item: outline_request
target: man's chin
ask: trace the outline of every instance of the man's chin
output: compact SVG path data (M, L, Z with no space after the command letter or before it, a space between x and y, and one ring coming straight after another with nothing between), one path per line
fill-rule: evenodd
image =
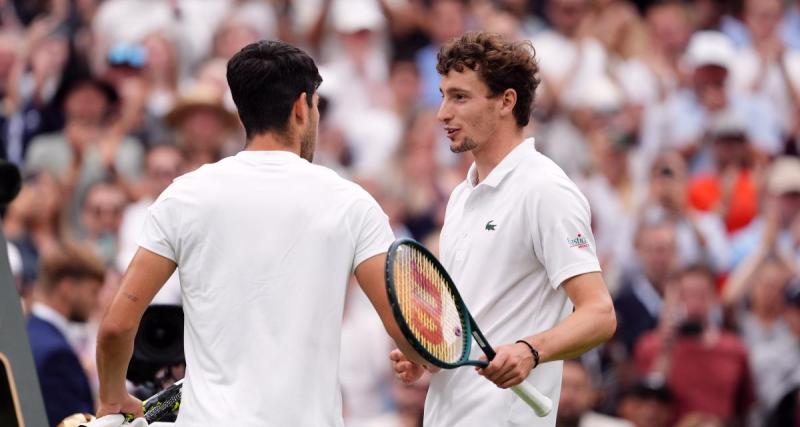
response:
M475 148L474 144L467 140L463 140L461 141L452 141L450 144L450 148L451 152L456 153L463 153L471 150Z

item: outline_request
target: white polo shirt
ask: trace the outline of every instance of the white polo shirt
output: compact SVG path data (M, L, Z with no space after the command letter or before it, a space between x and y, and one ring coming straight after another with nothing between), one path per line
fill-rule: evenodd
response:
M560 284L568 278L584 273L600 271L590 226L590 212L588 202L575 185L553 161L536 151L532 138L520 144L502 160L480 184L474 186L476 169L473 163L466 180L453 191L448 203L440 244L442 263L453 279L474 318L491 345L500 346L551 328L571 313L573 307ZM527 380L552 399L556 406L548 417L540 418L510 390L502 390L469 368L445 370L433 375L425 407L425 427L554 426L561 385L562 361L543 364L534 369ZM474 344L471 358L476 359L484 353Z
M281 151L244 151L176 179L150 208L140 246L177 262L185 315L185 348L187 367L182 406L176 426L343 426L338 372L343 308L348 278L355 267L374 255L386 252L394 238L387 217L367 192L328 169L307 162L295 154Z

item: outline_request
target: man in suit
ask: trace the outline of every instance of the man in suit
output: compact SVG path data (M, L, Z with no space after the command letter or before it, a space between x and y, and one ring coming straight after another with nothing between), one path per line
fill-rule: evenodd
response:
M652 221L645 220L637 228L634 239L638 264L638 268L632 270L623 275L622 284L614 302L615 309L618 319L618 327L616 339L623 344L628 354L632 354L634 348L639 337L650 330L654 329L657 325L663 303L663 290L667 281L677 272L678 261L676 228L674 224L668 220Z
M40 266L40 279L37 285L37 298L27 325L28 334L50 425L55 426L68 415L79 412L94 413L94 403L88 379L69 337L69 322L85 322L97 305L98 295L103 283L105 270L103 264L90 250L71 244L65 244L59 248L43 255Z

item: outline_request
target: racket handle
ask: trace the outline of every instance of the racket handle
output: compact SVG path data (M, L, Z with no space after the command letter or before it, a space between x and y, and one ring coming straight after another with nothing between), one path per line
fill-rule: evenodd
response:
M551 412L553 405L552 400L543 394L532 385L524 381L522 383L511 387L511 390L521 398L524 402L530 406L539 417L547 416Z

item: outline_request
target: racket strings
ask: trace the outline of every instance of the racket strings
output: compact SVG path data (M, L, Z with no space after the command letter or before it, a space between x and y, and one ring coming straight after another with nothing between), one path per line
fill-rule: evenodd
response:
M395 259L395 285L401 310L412 333L417 340L431 355L446 363L455 363L461 358L464 351L464 325L452 293L445 277L431 262L427 256L412 248L403 248Z

